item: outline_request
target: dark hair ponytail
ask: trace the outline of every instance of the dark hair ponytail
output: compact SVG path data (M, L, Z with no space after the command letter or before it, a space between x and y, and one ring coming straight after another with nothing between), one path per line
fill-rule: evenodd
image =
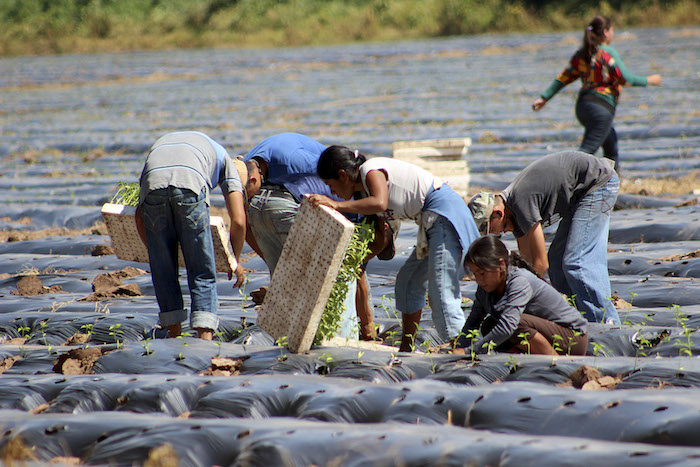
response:
M516 252L509 252L504 243L496 235L486 235L475 240L469 247L464 263L465 269L468 269L467 263L473 264L481 269L490 270L497 269L501 264L501 259L506 266L513 266L528 270L534 274L541 278L530 264Z
M356 151L351 150L347 147L334 145L329 147L321 153L317 167L317 171L320 178L328 180L333 179L338 179L340 169L346 172L353 181L359 181L359 170L361 165L367 160L365 156Z
M583 58L586 62L590 62L596 54L599 46L605 38L605 33L612 25L611 19L605 16L596 16L591 21L586 28L584 32L582 44L580 51Z

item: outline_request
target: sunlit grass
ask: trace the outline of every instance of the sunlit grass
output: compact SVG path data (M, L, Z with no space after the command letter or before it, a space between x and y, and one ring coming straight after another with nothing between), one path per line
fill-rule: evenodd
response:
M620 192L626 193L653 196L657 196L669 194L690 194L695 190L700 189L700 171L693 171L682 177L647 177L623 178L621 182Z
M124 0L117 2L87 2L69 1L44 3L27 0L20 9L0 2L0 55L109 52L120 51L210 47L271 47L345 43L359 41L376 41L490 33L568 31L578 31L595 14L611 15L618 27L696 26L700 21L700 4L693 0L671 0L663 2L633 2L616 11L608 2L586 4L586 9L569 1L546 3L537 8L524 0L358 0L351 2L339 0L241 0L234 2L207 0L192 0L185 2L145 2L138 0Z

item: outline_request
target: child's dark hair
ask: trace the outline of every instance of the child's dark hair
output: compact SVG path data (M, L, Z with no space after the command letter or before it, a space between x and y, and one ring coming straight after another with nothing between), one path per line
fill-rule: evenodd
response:
M612 25L611 19L605 16L596 16L591 21L586 28L584 32L582 44L580 51L585 61L590 62L597 52L599 46L605 38L605 33Z
M320 178L328 180L333 179L339 179L339 170L344 170L354 182L359 180L359 170L361 165L367 160L365 156L356 151L350 150L348 147L333 145L324 150L320 156L317 167L317 171Z
M506 266L515 266L529 271L541 278L530 264L516 252L509 252L504 243L496 235L486 235L475 240L469 247L464 263L465 269L468 269L467 263L471 263L481 269L490 270L497 269L500 265L501 258Z

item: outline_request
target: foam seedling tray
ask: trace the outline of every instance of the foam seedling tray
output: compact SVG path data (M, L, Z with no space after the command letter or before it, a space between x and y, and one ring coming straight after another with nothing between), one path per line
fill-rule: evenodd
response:
M327 302L351 240L355 225L334 209L323 206L312 206L305 197L300 206L283 248L256 323L276 340L284 339L287 349L296 353L308 351L311 347Z

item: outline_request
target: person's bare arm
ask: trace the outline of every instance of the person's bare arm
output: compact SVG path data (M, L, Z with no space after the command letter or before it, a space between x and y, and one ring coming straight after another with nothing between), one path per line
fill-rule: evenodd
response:
M325 196L316 194L308 196L313 205L326 205L341 212L352 213L367 215L380 213L386 211L388 204L388 188L386 175L380 170L372 170L367 175L366 182L369 193L367 197L356 200L336 201Z
M355 299L356 313L360 323L360 335L363 340L372 340L377 336L377 331L374 325L372 309L372 305L369 301L369 288L366 277L365 271L363 271L357 280L357 286Z
M144 245L147 245L146 241L144 221L143 220L143 215L140 206L136 208L135 217L135 221L137 230L140 237Z
M370 250L365 259L365 263L386 249L391 243L393 234L387 222L380 218L375 216L374 219L374 237L368 246Z
M517 239L518 247L523 258L530 263L530 264L541 277L543 278L549 267L544 235L541 224L538 222L527 234Z
M237 266L234 272L236 276L236 282L234 287L238 287L243 284L245 277L242 266L240 264L240 256L246 237L246 215L244 198L242 193L234 191L224 196L228 213L230 220L230 240L235 258L237 262ZM229 280L233 277L229 272Z

